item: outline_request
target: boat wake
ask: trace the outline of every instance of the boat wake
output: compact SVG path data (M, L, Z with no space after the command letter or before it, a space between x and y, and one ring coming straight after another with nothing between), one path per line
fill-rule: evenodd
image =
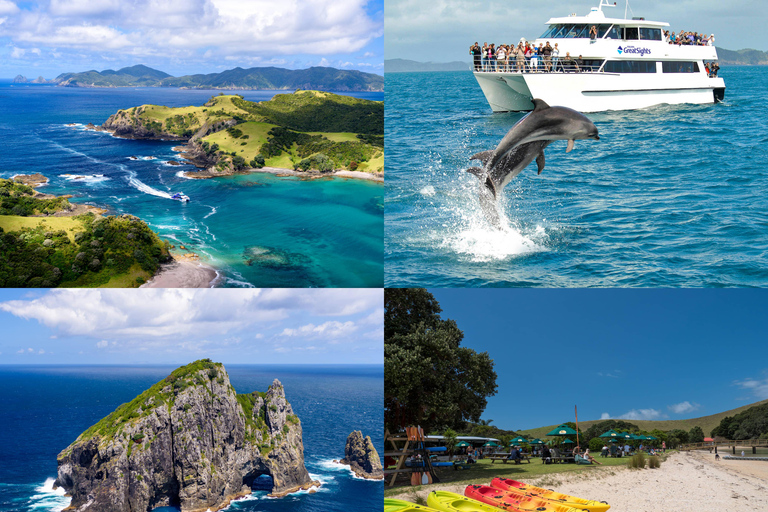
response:
M151 195L168 199L173 199L172 194L155 189L144 183L138 179L136 173L132 171L129 171L128 180L131 186L144 193Z
M48 478L41 486L35 488L35 494L30 497L29 504L30 510L38 510L54 512L60 512L70 505L71 498L65 496L65 491L63 488L53 489L53 485L56 480L52 478Z
M80 182L88 184L95 184L111 180L102 174L90 175L61 174L60 176L71 182Z

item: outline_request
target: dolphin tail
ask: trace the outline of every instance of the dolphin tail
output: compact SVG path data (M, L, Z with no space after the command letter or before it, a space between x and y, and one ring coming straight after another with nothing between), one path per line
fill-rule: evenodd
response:
M466 172L468 172L474 175L480 179L481 179L482 181L484 172L482 168L476 167L471 167L466 170Z
M481 186L479 193L480 206L487 220L492 227L501 231L502 227L501 220L497 209L497 205L493 191L486 186Z
M484 166L492 157L494 151L492 150L487 150L489 151L484 151L476 154L470 157L470 160L480 160Z

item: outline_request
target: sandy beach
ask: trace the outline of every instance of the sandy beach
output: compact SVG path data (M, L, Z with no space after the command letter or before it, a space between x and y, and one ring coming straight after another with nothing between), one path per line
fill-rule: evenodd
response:
M322 173L315 171L296 171L289 169L270 167L264 167L259 169L250 169L249 172L258 172L279 175L301 176L311 178L319 178L332 176L359 179L363 179L382 182L384 181L383 175L376 174L359 171L338 170L332 173Z
M768 510L768 461L715 460L713 453L674 453L657 469L631 470L626 468L608 467L581 473L555 474L529 480L525 482L582 498L606 501L611 505L610 512L739 512ZM462 494L466 485L441 485L423 486L417 494L425 499L431 490L440 489ZM414 501L414 493L407 488L403 488L403 494L390 497Z
M191 254L187 255L173 255L174 261L161 266L159 273L146 283L140 286L142 288L211 288L215 286L218 278L217 272L212 268L202 264L198 260L194 255Z

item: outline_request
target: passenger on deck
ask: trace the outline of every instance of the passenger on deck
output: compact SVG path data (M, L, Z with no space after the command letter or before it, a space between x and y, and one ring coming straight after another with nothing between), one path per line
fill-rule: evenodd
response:
M494 43L491 43L488 49L488 67L487 71L491 71L491 72L495 71L495 66L496 62L495 59L495 55L496 51Z
M473 57L473 61L474 71L481 71L482 67L481 58L482 54L482 50L476 41L473 46L470 47L470 53Z
M525 50L524 46L521 41L515 49L516 71L522 73L525 69Z
M555 43L555 44L552 50L552 65L553 71L557 71L557 69L559 61L559 56L560 52L558 47L558 43Z
M549 41L547 41L545 46L544 46L542 51L544 63L545 71L549 73L552 69L552 53L553 49L551 46Z
M496 52L497 71L506 71L506 56L507 58L505 47L502 45L500 45Z
M487 42L484 42L482 49L482 70L485 71L487 70L487 63L488 47Z
M569 72L579 72L579 69L576 63L570 55L570 53L566 51L566 55L561 61L564 72L568 73Z
M531 53L531 70L534 72L538 72L539 58L539 53L541 49L541 44L538 49L532 44Z
M582 71L587 71L582 55L578 55L580 56L576 59L577 72Z
M708 45L709 46L714 46L715 38L714 34L711 34L709 38Z
M592 25L589 32L589 36L590 40L594 42L597 38L598 33L595 25Z

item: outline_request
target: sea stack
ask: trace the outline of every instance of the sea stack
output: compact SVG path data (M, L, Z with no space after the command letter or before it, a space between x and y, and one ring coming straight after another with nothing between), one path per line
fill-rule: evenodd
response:
M359 477L379 480L384 478L383 470L379 456L369 436L363 438L362 431L353 431L347 438L345 449L345 458L338 462L342 464L350 465L350 469Z
M128 403L123 405L84 432L58 456L58 476L55 485L63 487L73 498L69 510L81 512L128 512L149 510L162 506L176 506L184 512L218 510L228 505L231 500L250 494L254 479L266 474L272 478L272 495L279 496L320 484L311 479L304 465L301 423L286 400L282 384L276 378L266 392L236 394L223 365L206 359L181 367Z

